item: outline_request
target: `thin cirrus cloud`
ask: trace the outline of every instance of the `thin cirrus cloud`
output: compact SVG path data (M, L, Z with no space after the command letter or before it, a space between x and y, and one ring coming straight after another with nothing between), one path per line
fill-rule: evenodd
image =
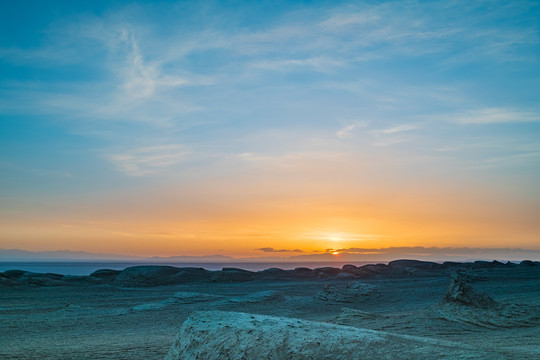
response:
M257 61L252 64L254 68L277 71L287 71L310 70L322 72L329 72L337 68L345 66L345 62L343 60L339 60L323 57L318 57L316 58L288 59L268 60Z
M127 25L120 26L104 20L97 20L92 18L75 30L68 26L67 37L59 44L53 42L38 50L0 51L7 58L11 58L15 61L22 56L28 63L32 60L41 67L41 60L45 57L52 61L44 68L54 68L60 60L55 57L65 56L65 43L71 43L73 48L79 48L79 55L73 55L69 65L73 66L78 65L84 67L89 64L80 57L86 55L90 59L97 56L91 70L99 72L98 80L71 81L22 83L18 82L6 82L2 92L11 100L0 104L0 111L50 114L68 117L69 119L100 120L127 122L144 122L161 127L180 115L200 110L202 106L174 96L178 90L187 87L207 86L213 82L209 77L194 75L184 71L163 70L164 61L151 57L146 46L141 46L141 39L135 26ZM90 43L97 43L96 50L90 50ZM20 103L25 106L16 106Z
M140 176L147 175L172 166L185 160L186 156L192 152L184 146L180 145L162 145L158 146L143 147L134 149L121 153L113 154L106 156L110 162L114 164L118 170L130 176Z
M413 140L414 138L410 135L408 133L419 128L419 126L414 124L403 124L387 128L370 131L375 139L373 145L378 146L389 146L402 143L408 142Z
M132 101L153 96L159 86L179 86L187 84L187 80L179 77L169 76L163 76L156 66L145 64L143 57L140 51L139 46L133 35L124 28L120 36L121 41L128 42L130 49L126 57L126 66L122 69L124 79L122 87L127 98Z
M42 58L44 53L53 56L58 50L66 48L65 43L82 41L83 53L89 49L84 46L84 39L91 39L103 45L106 56L97 61L119 78L119 87L123 92L118 101L136 100L149 97L169 87L194 86L209 82L226 80L230 77L218 67L203 70L217 76L212 80L204 79L198 82L188 77L194 74L184 70L182 75L169 73L164 70L173 68L182 69L182 63L191 56L210 51L224 51L223 63L233 65L236 70L258 68L262 70L295 70L309 68L323 72L336 67L343 68L374 52L374 47L380 47L377 51L378 57L392 59L397 54L415 57L430 52L448 52L451 46L462 44L465 51L477 51L479 47L506 49L503 54L522 43L535 42L535 34L528 30L492 27L481 32L473 31L466 19L474 14L474 9L467 8L464 14L460 13L458 22L450 29L436 20L440 13L433 18L423 13L434 8L428 4L415 7L408 3L377 5L342 5L331 8L321 14L315 10L304 12L304 19L297 24L286 17L276 24L272 23L263 30L240 33L221 28L220 23L210 24L203 30L189 28L180 33L161 34L148 24L148 18L142 14L129 17L121 11L104 19L91 18L79 26L82 30L71 30L67 36L72 38L44 49L36 49L33 53ZM21 52L16 49L4 49L3 53L8 57L20 57ZM240 55L232 63L230 55ZM457 11L449 5L444 11ZM476 56L468 57L469 61L478 60ZM437 47L429 46L433 41L437 41ZM356 32L363 35L351 38ZM134 18L141 21L135 26ZM246 67L244 63L252 63L251 67ZM30 51L23 55L28 58Z
M341 139L352 137L355 130L362 127L366 127L368 124L364 122L357 121L345 126L336 132L336 136Z
M418 126L417 125L407 124L403 124L405 125L400 125L388 128L373 131L373 133L378 134L393 134L414 130L418 128Z
M458 114L452 117L451 120L459 124L492 124L515 123L540 122L540 112L536 111L525 111L509 108L481 108Z

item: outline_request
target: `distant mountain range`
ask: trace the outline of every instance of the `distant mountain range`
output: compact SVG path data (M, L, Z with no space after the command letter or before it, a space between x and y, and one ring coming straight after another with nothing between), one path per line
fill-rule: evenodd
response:
M165 257L147 257L112 254L103 254L79 251L62 250L54 251L42 251L38 252L15 249L0 249L0 261L137 261L162 262L207 263L269 262L344 262L389 261L397 259L412 259L436 261L460 261L483 260L515 261L526 260L540 261L540 250L512 248L449 248L427 247L391 247L389 248L370 249L358 248L338 249L340 255L335 255L329 252L313 254L292 255L284 257L271 256L251 257L235 257L217 254L201 256L191 256L185 255Z

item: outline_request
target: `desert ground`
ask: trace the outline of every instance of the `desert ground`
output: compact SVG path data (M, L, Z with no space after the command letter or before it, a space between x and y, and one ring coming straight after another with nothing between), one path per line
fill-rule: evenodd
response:
M437 359L447 351L447 358L540 359L540 263L527 261L519 263L483 262L465 263L436 263L402 260L386 264L333 268L284 270L274 269L258 272L227 269L212 271L166 267L135 267L120 271L105 270L81 277L11 271L0 273L0 359L176 359L214 358L241 358L257 358L254 347L265 352L268 359L288 358L361 358L349 354L362 354L367 335L388 338L377 347L378 358L399 358L399 354L422 346ZM323 338L309 349L301 344L310 343L309 336ZM244 315L230 312L253 314L251 325L247 324ZM284 352L271 352L277 347L272 341L279 341ZM307 333L301 337L290 331L295 327ZM338 341L344 341L340 348L325 349ZM256 340L246 338L260 330ZM279 329L279 323L288 329Z

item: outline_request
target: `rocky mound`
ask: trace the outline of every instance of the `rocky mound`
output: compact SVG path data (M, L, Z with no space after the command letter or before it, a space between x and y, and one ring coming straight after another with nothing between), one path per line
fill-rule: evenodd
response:
M372 293L374 286L369 284L363 283L359 281L351 281L344 288L340 288L336 286L330 285L325 285L321 291L317 293L316 297L320 300L334 303L338 302L343 303L350 303L357 302L367 297Z
M538 326L540 323L540 309L537 307L517 304L499 303L486 294L473 289L467 282L467 274L459 273L453 276L451 284L447 293L443 299L431 311L431 316L440 319L460 324L465 327L474 328L480 327L494 329Z
M212 281L217 282L233 282L231 283L249 281L255 279L257 275L255 272L237 268L224 268L220 271L218 271L213 274Z
M464 276L458 274L454 275L449 289L442 301L443 305L445 303L463 305L476 308L485 309L494 309L499 307L499 304L488 295L484 293L476 291L466 283Z
M139 266L129 267L121 271L113 280L113 284L121 286L139 286L143 287L148 286L152 286L169 285L197 281L207 281L211 278L212 273L202 268L179 268L171 266Z
M194 313L183 324L165 360L214 359L242 359L246 360L275 359L307 360L330 359L338 360L371 359L502 359L500 355L454 343L343 326L289 318L230 312L211 311Z

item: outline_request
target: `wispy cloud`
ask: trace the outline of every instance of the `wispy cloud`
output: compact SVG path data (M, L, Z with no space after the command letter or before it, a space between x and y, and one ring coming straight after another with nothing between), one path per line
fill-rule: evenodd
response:
M382 16L374 9L370 11L355 12L351 13L343 12L334 13L329 17L320 22L320 26L330 28L336 29L340 29L349 26L353 26L371 24L375 24L379 22Z
M162 145L160 146L154 146L137 148L126 152L106 156L119 170L131 176L141 176L146 175L176 164L184 160L187 155L191 153L187 148L181 145Z
M375 140L373 144L376 146L388 146L411 141L413 138L412 136L403 134L419 128L419 126L414 124L402 124L404 125L399 125L388 128L380 129L371 131L371 134L374 136Z
M535 122L540 122L540 112L530 111L525 111L509 108L481 108L458 114L451 117L451 121L461 124L493 124L512 123Z
M71 56L70 66L78 66L90 73L97 72L97 77L77 81L37 82L6 82L3 87L3 95L10 100L0 103L0 111L51 114L61 119L92 121L139 122L162 126L183 115L201 110L203 106L178 95L184 88L206 87L214 82L209 76L194 74L175 67L171 70L171 62L179 59L167 58L151 53L147 38L143 40L135 25L122 22L118 25L111 19L100 19L90 18L75 28L67 27L65 39L58 43L53 43L42 49L0 51L0 54L13 57L23 57L27 63L40 63L44 57L50 60L45 68L53 68L64 61L58 57L65 56L66 43L79 50L80 54Z
M394 134L403 132L417 129L418 127L417 125L407 124L403 124L405 125L401 125L383 129L373 131L373 133L378 134Z
M346 64L343 60L339 60L326 57L314 57L310 58L290 59L264 60L258 60L253 63L254 68L277 71L297 71L308 70L322 72L328 72L332 71L337 67L342 67Z
M363 122L357 121L345 126L336 132L336 136L341 139L348 138L346 137L351 137L354 131L358 128L367 126L367 122Z
M372 5L366 4L343 4L335 6L305 8L297 12L286 12L274 18L268 18L258 27L238 29L218 21L205 21L204 25L171 27L172 31L162 32L141 7L127 7L100 17L84 17L75 24L56 24L53 36L36 49L0 49L0 55L15 62L41 64L45 58L49 67L69 58L72 65L93 62L90 71L96 72L96 81L84 80L51 90L49 82L27 92L15 87L4 88L5 106L14 109L9 103L20 102L19 111L27 112L32 108L40 112L79 118L153 122L159 124L175 122L181 115L204 109L221 110L215 99L225 90L232 97L253 86L250 74L253 70L288 72L316 71L322 73L335 71L348 78L349 72L356 80L368 77L369 73L358 67L358 62L384 59L390 61L405 57L420 57L428 53L449 54L457 47L464 56L461 61L497 61L507 55L515 58L523 45L538 44L539 35L534 27L498 26L495 20L505 14L523 11L524 6L506 5L495 11L479 14L488 22L481 30L476 32L478 8L465 2L418 3L406 1ZM200 98L185 90L210 85L216 87ZM210 62L203 67L197 59L212 59L217 51L220 63ZM220 13L219 4L208 8L209 13ZM258 79L257 89L273 79ZM431 59L435 67L446 60ZM501 56L492 56L494 51Z

